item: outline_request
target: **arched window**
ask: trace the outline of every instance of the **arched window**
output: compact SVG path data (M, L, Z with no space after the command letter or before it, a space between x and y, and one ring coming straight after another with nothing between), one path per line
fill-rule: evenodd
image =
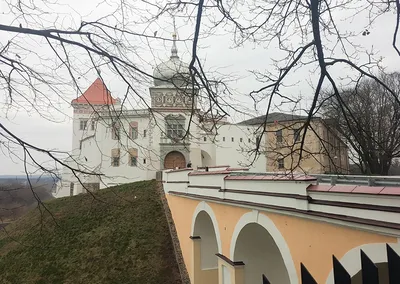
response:
M131 139L134 140L138 138L138 122L134 121L130 123L130 132L129 134Z
M138 150L134 148L130 148L129 151L129 160L128 162L129 166L136 167L137 167L138 159Z
M111 165L114 167L118 167L120 164L120 149L118 148L114 149L112 149L111 154Z

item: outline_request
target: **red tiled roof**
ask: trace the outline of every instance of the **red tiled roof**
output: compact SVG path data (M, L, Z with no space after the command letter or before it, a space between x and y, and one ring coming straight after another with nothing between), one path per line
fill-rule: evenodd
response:
M82 103L89 104L104 105L108 105L115 104L116 100L112 97L110 92L105 85L103 81L99 78L97 78L85 92L80 96L72 101L72 103Z
M392 195L400 195L400 187L388 187L374 186L352 185L338 185L334 186L330 185L310 185L306 190L313 191L328 192L351 193L367 194Z
M249 171L249 168L241 167L234 168L229 167L225 169L228 171L241 171L239 170L245 171Z

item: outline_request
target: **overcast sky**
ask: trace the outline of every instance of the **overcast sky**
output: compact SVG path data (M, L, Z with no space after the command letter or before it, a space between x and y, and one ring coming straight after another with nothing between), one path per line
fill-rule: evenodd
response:
M199 41L200 47L198 55L204 62L207 70L216 70L220 73L234 75L240 79L230 82L230 86L236 90L235 100L244 108L253 109L253 115L262 114L266 109L266 101L259 104L255 110L247 94L261 85L249 71L254 70L264 71L272 68L271 63L273 59L279 59L280 53L275 46L247 44L239 48L234 48L231 34L221 36L215 35ZM15 134L31 144L48 149L70 150L72 141L72 107L68 104L77 94L76 90L66 88L63 101L58 97L54 96L54 100L62 111L51 114L55 121L50 121L33 111L28 113L24 110L17 108L10 109L6 103L6 90L1 90L0 107L0 122ZM69 6L57 6L55 15L46 15L46 27L52 27L54 22L57 27L77 26L81 20L87 21L96 19L111 12L113 4L108 2L88 0L84 1L65 1ZM375 50L382 57L383 65L393 72L397 69L399 58L391 45L395 16L390 14L380 19L370 30L370 35L355 37L355 42L367 50ZM142 62L142 68L148 72L152 72L154 65L168 59L170 54L171 42L160 40L140 43L140 50L141 58L135 61ZM308 82L315 80L315 74L305 67L300 71L291 74L287 81L293 85L281 91L285 94L296 98L301 94L304 98L300 107L304 108L310 103L309 99L313 91ZM23 164L16 158L11 159L9 153L0 153L0 174L23 174ZM106 74L105 80L114 97L123 97L125 90L125 84L113 74ZM159 24L159 29L154 25L151 31L158 31L158 36L169 37L172 32L172 20L168 18L162 18ZM367 22L362 18L355 21L346 20L340 21L339 26L345 29L351 29L359 33ZM190 37L194 29L194 25L184 24L178 17L177 22L179 39ZM178 42L179 54L184 61L190 60L191 42ZM13 13L5 13L0 19L1 24L18 26L23 20L14 17ZM97 78L93 72L80 79L80 86L84 90ZM0 49L12 35L0 31ZM347 68L333 70L337 77L346 76ZM237 121L246 118L231 111L231 121ZM147 97L150 83L144 84L140 91ZM0 11L8 11L4 0L0 0ZM20 156L22 152L15 148L15 156ZM130 104L135 107L135 100L131 100ZM139 102L137 107L144 107ZM29 57L25 60L34 60Z

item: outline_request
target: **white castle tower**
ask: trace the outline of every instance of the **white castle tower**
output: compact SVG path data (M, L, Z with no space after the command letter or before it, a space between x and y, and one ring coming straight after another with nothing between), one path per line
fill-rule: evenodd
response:
M110 110L120 109L120 100L112 97L110 92L102 80L103 79L97 78L83 94L71 102L73 109L73 125L72 148L73 155L79 154L80 145L81 141L90 136L94 135L97 125L98 113Z

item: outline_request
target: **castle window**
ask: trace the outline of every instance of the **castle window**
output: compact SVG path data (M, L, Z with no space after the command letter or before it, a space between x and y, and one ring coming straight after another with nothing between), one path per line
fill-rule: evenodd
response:
M95 130L95 124L96 124L95 120L92 120L91 123L91 130Z
M119 167L120 159L120 157L112 157L112 166L115 167Z
M243 138L240 138L240 142L243 142Z
M280 158L282 159L278 159L277 163L278 161L278 169L284 169L284 158Z
M86 130L87 126L87 124L88 120L86 119L80 119L80 130Z
M283 139L282 134L282 129L278 130L276 132L276 142L278 143L282 143Z
M143 164L146 164L146 159L143 159Z
M250 137L249 139L248 137L248 143L252 142L251 141Z
M294 142L298 142L300 139L300 133L301 129L300 128L298 129L294 129L293 131L294 135L293 133L294 137Z
M114 122L112 125L112 139L115 140L119 140L120 138L120 124L118 122Z
M72 181L70 184L70 196L73 196L74 190L74 184Z
M138 138L138 123L136 122L131 122L130 125L130 138L133 140Z
M203 137L204 142L208 141L207 140L207 137Z
M185 130L185 117L181 115L176 116L172 115L168 115L166 118L166 131L167 137L172 138L181 138L184 136Z
M147 129L143 130L143 137L146 137L147 135L147 130L145 130Z
M137 167L138 155L138 150L134 148L130 148L132 149L129 149L129 165L132 167Z
M234 142L234 137L231 137L231 141Z
M114 149L112 149L111 154L111 165L114 167L119 167L120 163L120 149L118 148Z
M182 124L168 124L167 131L167 136L171 138L179 138L183 137L184 133L184 128Z
M137 167L137 157L133 156L131 156L130 159L130 166L135 167Z
M225 137L223 137L223 142L225 142Z

